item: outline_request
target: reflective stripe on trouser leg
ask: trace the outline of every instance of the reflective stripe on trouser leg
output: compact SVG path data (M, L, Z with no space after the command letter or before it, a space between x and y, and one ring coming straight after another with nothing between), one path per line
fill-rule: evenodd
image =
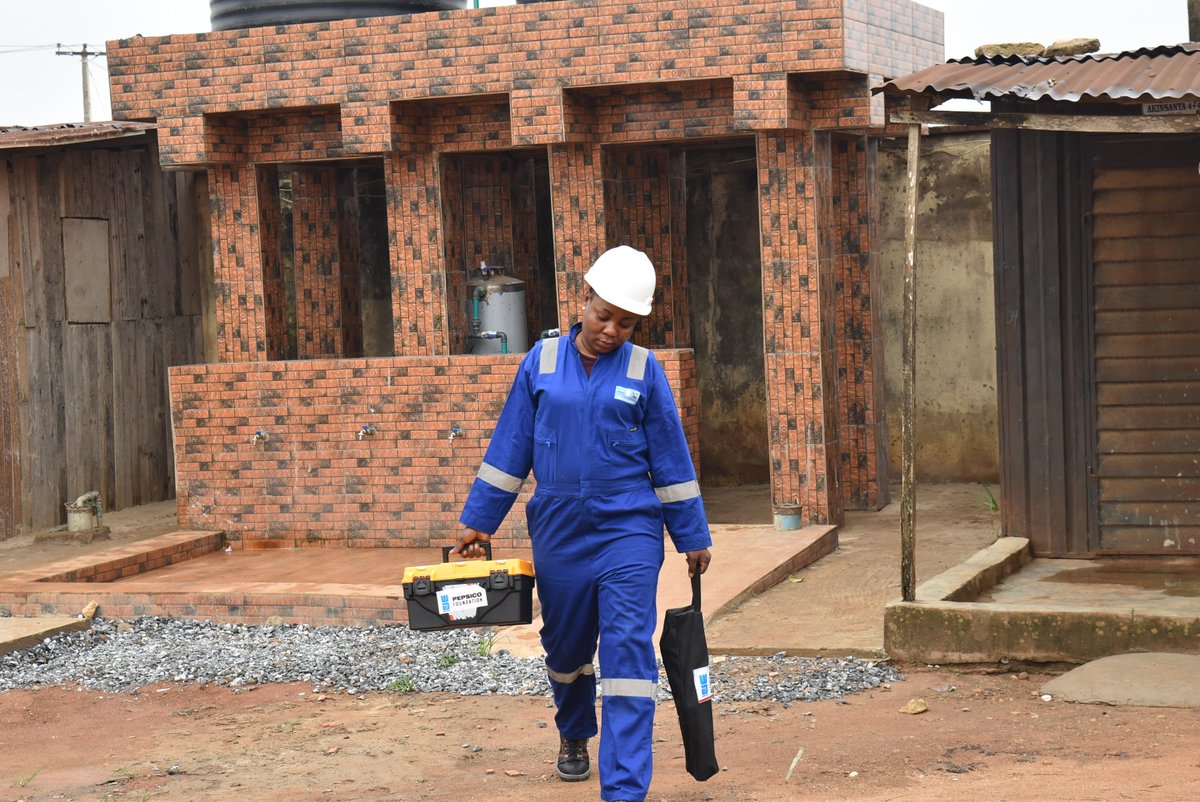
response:
M635 563L617 567L601 577L598 592L601 625L600 647L602 706L599 764L602 798L608 800L622 799L643 800L648 790L653 769L652 744L658 672L652 639L656 621L655 597L661 557L655 564Z
M561 735L569 739L585 739L593 737L598 731L595 714L596 680L593 668L589 663L584 671L582 669L565 674L547 668L547 674L552 691L556 708L555 723Z

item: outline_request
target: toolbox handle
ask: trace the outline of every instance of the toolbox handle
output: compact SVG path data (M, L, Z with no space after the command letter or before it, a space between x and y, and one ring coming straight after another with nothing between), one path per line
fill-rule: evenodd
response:
M490 542L482 541L476 541L476 545L481 545L484 549L487 560L492 560L492 551ZM450 554L454 547L455 546L442 546L442 555L443 563L449 562Z

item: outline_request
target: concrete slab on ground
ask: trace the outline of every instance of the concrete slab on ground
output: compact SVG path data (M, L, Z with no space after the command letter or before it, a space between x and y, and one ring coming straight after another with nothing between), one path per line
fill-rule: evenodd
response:
M781 651L800 656L827 655L877 658L885 656L883 616L884 605L900 598L900 550L899 501L894 501L879 511L848 511L838 533L837 550L713 621L706 631L711 653L768 655ZM917 531L916 568L918 581L929 579L965 560L997 539L999 516L989 507L986 488L976 484L920 485L917 495ZM898 487L892 494L898 500Z
M1052 560L1032 558L1025 538L1001 538L993 545L917 588L915 602L890 602L884 611L885 647L892 657L905 661L942 664L1010 661L1083 663L1103 657L1131 652L1195 653L1200 647L1200 599L1190 590L1200 577L1200 559L1194 557L1154 559L1102 558L1091 560Z
M45 639L62 632L84 630L90 627L90 619L64 615L49 615L34 617L0 617L0 655L6 654L31 647Z
M1200 707L1200 685L1195 681L1200 675L1200 655L1168 653L1139 653L1109 656L1082 665L1046 683L1041 691L1057 700L1084 703L1154 707Z
M813 544L800 543L806 533L778 533L771 525L769 487L705 489L715 540L713 566L705 581L704 607L711 653L886 656L909 662L994 662L1000 659L1079 663L1130 651L1196 653L1200 647L1200 558L1155 558L1147 571L1097 560L1027 560L1012 538L998 541L999 519L987 490L978 484L920 485L917 494L917 603L899 603L899 504L895 502L878 511L850 511L835 536L828 528ZM46 581L80 564L116 566L154 545L152 535L169 542L174 522L173 502L106 514L116 543L83 545L37 544L29 537L0 544L0 612L16 617L54 611L73 618L91 600L105 616L170 615L252 623L276 620L336 624L364 624L402 620L400 577L404 566L440 560L438 549L341 550L309 549L268 551L220 550L154 571L150 560L113 582ZM689 589L682 557L668 553L658 599L659 612L688 603ZM885 610L918 621L908 636L884 642ZM538 653L537 623L507 634L529 653Z
M745 526L716 524L712 526L713 546L713 563L702 579L701 605L705 620L709 621L778 583L781 579L828 554L837 547L837 529L831 526L812 526L782 533L766 525ZM660 576L656 603L658 624L654 636L656 647L661 633L663 615L667 609L688 606L691 602L691 581L687 575L685 558L668 546ZM540 642L541 619L536 617L531 624L504 628L498 632L492 651L506 649L519 657L544 657Z

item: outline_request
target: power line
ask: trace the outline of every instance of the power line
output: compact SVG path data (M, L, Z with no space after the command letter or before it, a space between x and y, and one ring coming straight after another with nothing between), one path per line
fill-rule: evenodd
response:
M56 45L50 44L46 45L0 45L0 55L11 53L18 53L33 52L41 50L55 49Z

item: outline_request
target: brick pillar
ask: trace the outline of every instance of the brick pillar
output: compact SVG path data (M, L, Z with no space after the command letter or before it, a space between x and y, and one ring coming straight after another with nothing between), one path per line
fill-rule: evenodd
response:
M550 145L550 171L559 316L558 325L564 329L579 320L583 301L583 275L606 246L602 160L600 145L592 143L567 143Z
M391 153L386 160L390 253L393 276L393 323L395 334L395 353L399 356L438 355L451 353L447 320L447 288L443 257L438 157L430 150Z
M339 263L336 186L336 170L328 167L300 167L292 171L294 270L296 309L297 359L342 357L341 283Z
M843 505L856 509L878 509L888 503L886 432L884 423L882 326L880 320L882 305L875 296L879 286L879 195L876 185L876 141L868 136L838 136L832 140L833 218L828 224L829 230L841 232L835 243L839 409L838 418L841 444L840 469Z
M294 349L289 348L288 336L287 293L283 268L282 249L282 211L280 202L278 169L272 165L257 168L256 179L258 188L262 275L267 347L267 360L282 360L295 357Z
M217 357L220 362L260 361L268 358L267 331L261 264L261 241L259 188L254 166L246 164L228 164L211 167L208 172L213 242L213 273L216 302L217 336Z
M777 516L797 515L803 524L842 522L841 492L838 483L836 355L834 344L834 278L828 231L820 223L830 215L818 206L829 203L829 136L790 130L772 130L757 134L761 246L763 267L765 368L768 399L772 500Z
M337 224L342 332L341 354L346 357L359 357L363 355L361 232L357 182L357 170L347 169L338 171L336 183Z

